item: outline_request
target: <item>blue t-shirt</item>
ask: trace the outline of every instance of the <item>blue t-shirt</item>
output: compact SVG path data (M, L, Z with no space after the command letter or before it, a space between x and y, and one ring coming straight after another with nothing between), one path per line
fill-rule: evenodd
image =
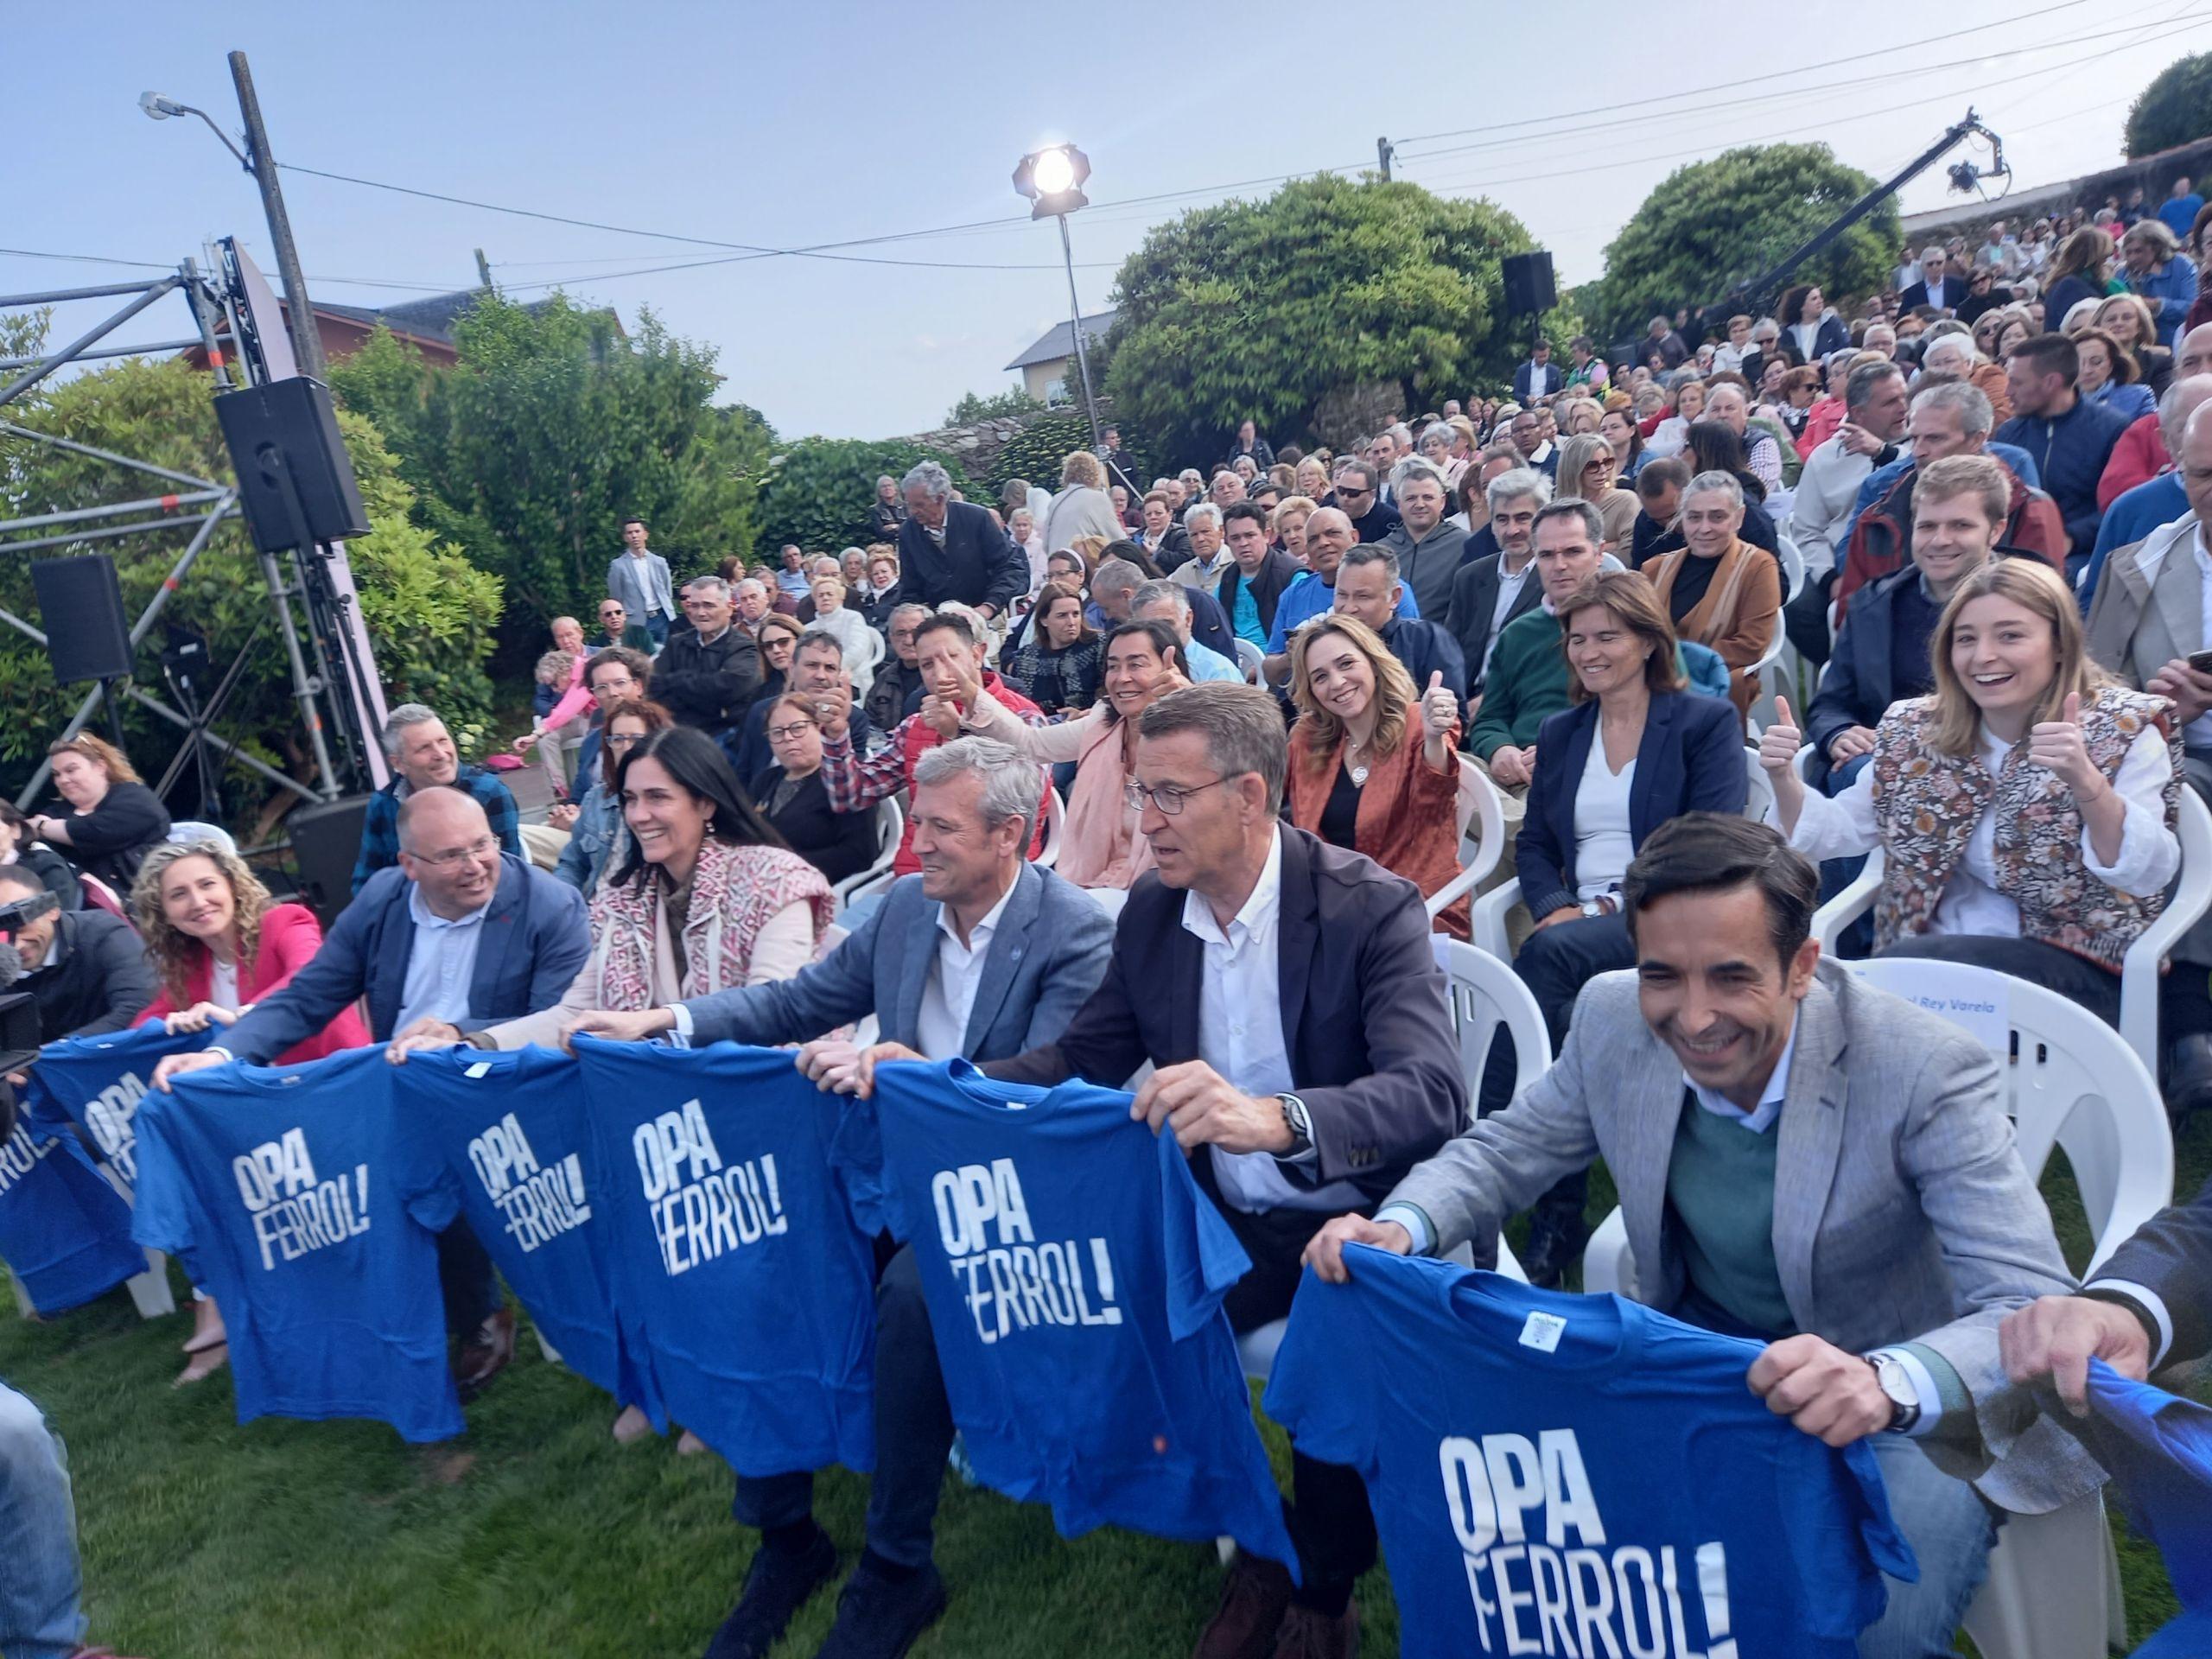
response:
M1129 1117L1129 1095L1076 1082L1049 1090L992 1082L964 1060L945 1065L897 1065L878 1071L875 1102L854 1109L880 1137L882 1199L893 1232L914 1246L951 1408L979 1479L1014 1499L1049 1502L1063 1536L1109 1523L1181 1541L1232 1536L1247 1549L1294 1566L1295 1560L1222 1299L1250 1264L1226 1224L1198 1190L1173 1136L1155 1136Z
M169 1094L151 1093L138 1107L139 1178L133 1232L139 1243L175 1253L223 1307L239 1422L266 1414L317 1420L357 1416L385 1421L410 1441L445 1440L464 1428L450 1372L435 1239L411 1212L397 1177L407 1161L391 1096L395 1071L380 1048L368 1046L297 1066L263 1068L233 1064L177 1077Z
M845 1113L795 1069L791 1052L721 1044L695 1050L576 1039L594 1150L613 1234L609 1262L624 1349L649 1376L652 1399L638 1401L662 1427L670 1418L689 1427L742 1475L765 1476L841 1464L863 1472L873 1467L874 1255L870 1238L860 1230L831 1154Z
M575 1372L626 1402L645 1400L643 1380L623 1366L609 1277L613 1234L585 1110L580 1065L566 1054L534 1046L514 1052L486 1052L467 1047L415 1052L398 1071L393 1089L410 1160L397 1178L412 1210L425 1224L441 1232L461 1214L545 1338Z
M135 1122L158 1061L172 1054L199 1052L212 1039L207 1032L170 1036L158 1020L130 1031L59 1040L45 1046L31 1071L24 1101L28 1116L35 1126L55 1133L69 1122L80 1126L127 1198L138 1180Z
M2212 1614L2212 1408L2121 1376L2094 1357L2088 1366L2089 1418L2064 1420L2110 1476L2132 1523L2157 1543L2183 1607L2194 1614Z
M146 1255L130 1240L130 1208L79 1146L72 1130L52 1135L20 1120L10 1139L0 1145L0 1257L14 1271L39 1315L51 1316L90 1301L147 1268Z
M1352 1282L1333 1287L1308 1274L1300 1287L1264 1402L1305 1455L1357 1468L1369 1488L1403 1624L1405 1651L1428 1656L1599 1653L1854 1656L1857 1635L1886 1605L1881 1571L1910 1580L1917 1570L1894 1527L1871 1447L1833 1450L1768 1410L1744 1381L1759 1344L1713 1335L1618 1298L1541 1293L1502 1277L1353 1246L1345 1250Z
M1276 613L1264 647L1268 655L1285 654L1288 638L1305 622L1332 609L1335 589L1315 572L1307 569L1294 575L1279 597ZM1418 619L1420 613L1409 583L1402 583L1396 614L1402 618Z

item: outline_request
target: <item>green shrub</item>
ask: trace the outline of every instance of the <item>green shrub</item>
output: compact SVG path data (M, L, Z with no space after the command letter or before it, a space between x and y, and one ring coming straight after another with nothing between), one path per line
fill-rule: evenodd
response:
M1044 415L1030 422L992 462L988 483L993 501L1007 481L1018 478L1051 492L1058 490L1062 464L1071 451L1091 448L1090 432L1087 419L1081 412Z
M808 551L836 551L848 545L865 544L870 537L869 510L875 499L875 480L886 474L898 480L918 461L934 460L945 466L956 487L972 494L958 462L945 455L903 441L870 441L807 437L791 442L770 459L759 495L760 547L768 554L785 544L796 544Z

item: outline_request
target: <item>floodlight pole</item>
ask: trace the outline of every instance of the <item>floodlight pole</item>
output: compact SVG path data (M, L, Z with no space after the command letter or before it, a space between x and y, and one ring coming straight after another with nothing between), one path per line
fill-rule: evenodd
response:
M245 52L233 50L228 55L245 125L249 166L261 194L287 304L289 329L300 374L321 381L327 381L327 366L315 321L280 186L277 170Z
M1071 329L1082 391L1094 449L1103 449L1103 434L1096 411L1083 331L1079 299L1072 263L1071 243L1065 213L1057 214L1071 295Z

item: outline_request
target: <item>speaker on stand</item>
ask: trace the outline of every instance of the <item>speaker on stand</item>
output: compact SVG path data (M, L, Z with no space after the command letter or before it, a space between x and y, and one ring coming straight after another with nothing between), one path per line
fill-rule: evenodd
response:
M1558 304L1552 254L1545 250L1505 256L1501 264L1507 315L1531 318L1532 340L1540 337L1538 318Z
M124 747L120 715L113 692L114 683L131 676L133 650L116 566L108 554L95 554L32 561L31 573L38 609L45 626L47 648L57 682L65 684L97 679L106 694L103 699L111 735L118 748Z

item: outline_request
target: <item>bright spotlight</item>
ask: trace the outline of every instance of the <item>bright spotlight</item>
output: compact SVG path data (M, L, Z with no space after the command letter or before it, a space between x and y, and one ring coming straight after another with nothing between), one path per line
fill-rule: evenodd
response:
M1013 180L1017 192L1033 202L1033 218L1063 216L1089 204L1081 188L1090 173L1088 159L1080 149L1070 144L1051 147L1024 156L1015 170Z

